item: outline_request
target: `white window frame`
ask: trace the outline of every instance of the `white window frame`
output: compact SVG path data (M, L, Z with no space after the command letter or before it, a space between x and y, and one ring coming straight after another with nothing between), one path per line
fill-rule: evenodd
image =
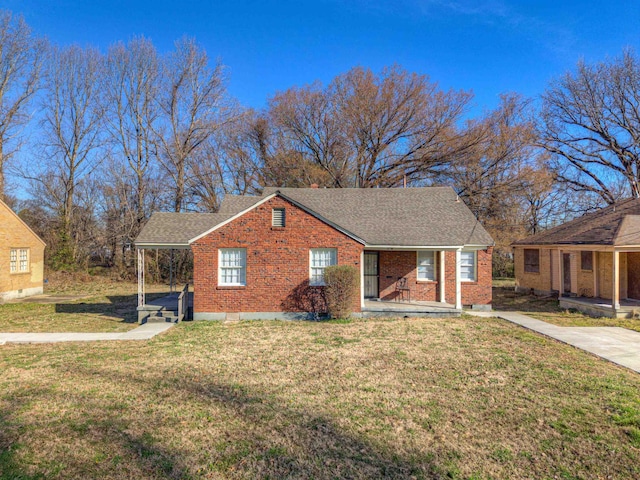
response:
M218 286L246 286L246 248L220 248L218 251ZM239 260L239 264L235 265L223 265L223 257L225 253L229 253L232 252L240 252ZM240 281L236 282L228 282L223 279L229 275L224 272L232 271L233 270L238 270L237 278Z
M337 265L337 248L315 248L309 250L309 284L312 286L325 286L324 275L324 269L329 266ZM317 257L314 260L314 253L322 253L330 253L329 264L325 265L313 264Z
M18 272L22 273L29 272L29 248L22 248L24 249L19 249L18 254Z
M477 250L462 250L460 257L460 273L461 277L460 282L477 282ZM462 268L472 266L472 278L464 278ZM465 263L465 254L472 254L473 259L471 264Z
M10 251L10 256L9 263L10 273L28 273L30 270L30 255L29 248L11 248Z
M417 258L416 277L418 281L436 281L436 258L435 251L423 250L417 252ZM426 257L431 256L431 264L421 264L421 257ZM425 270L425 266L428 274L429 266L431 270L431 276L421 276L421 269Z
M18 271L18 249L11 249L10 252L10 273L17 273Z

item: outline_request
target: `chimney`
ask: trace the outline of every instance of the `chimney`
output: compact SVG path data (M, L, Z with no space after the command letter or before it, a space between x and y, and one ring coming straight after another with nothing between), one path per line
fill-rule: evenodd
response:
M319 188L317 187L319 187L317 183L314 183L310 185L310 188L317 189Z

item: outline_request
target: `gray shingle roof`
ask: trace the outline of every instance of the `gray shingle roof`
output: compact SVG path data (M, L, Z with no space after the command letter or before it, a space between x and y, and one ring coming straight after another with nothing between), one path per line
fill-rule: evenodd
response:
M143 228L135 241L136 245L162 245L166 244L187 245L189 240L198 235L212 228L219 223L227 219L233 215L226 215L218 213L184 213L162 212L154 212Z
M619 246L640 244L640 199L629 199L619 203L582 216L578 218L532 236L527 237L512 244L514 245L615 245Z
M369 245L388 246L452 246L473 245L484 246L493 245L494 241L451 187L442 187L379 189L338 189L282 188L269 187L264 189L263 196L226 196L218 214L154 214L140 234L135 243L161 243L172 238L176 241L185 242L209 230L217 224L250 207L267 196L277 192L364 241Z

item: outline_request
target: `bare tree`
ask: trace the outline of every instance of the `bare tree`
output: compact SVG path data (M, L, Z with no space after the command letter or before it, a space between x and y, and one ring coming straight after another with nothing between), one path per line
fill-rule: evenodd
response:
M163 127L159 134L161 148L159 154L159 158L174 184L173 210L177 212L184 208L187 189L187 171L198 150L220 126L234 117L235 107L227 96L223 73L223 67L220 63L211 69L207 54L193 39L183 38L175 43L175 51L165 59L163 73L163 88L160 98L164 118Z
M315 164L329 174L335 187L356 186L360 187L395 186L405 181L422 181L450 162L465 146L457 126L471 98L470 94L463 92L443 92L425 76L410 73L396 66L384 69L379 75L359 67L337 77L325 89L319 84L298 88L292 88L273 97L269 105L269 118L272 130L287 140L304 160Z
M29 27L21 16L14 16L10 11L0 11L0 199L5 196L5 167L21 145L20 136L21 130L30 117L27 107L38 87L41 70L41 64L45 48L44 42L33 35Z
M138 37L125 44L119 43L110 48L106 60L106 70L103 81L104 89L105 120L116 157L121 158L133 173L135 194L126 205L133 213L135 220L132 230L126 229L131 238L135 238L143 223L150 213L147 203L149 177L157 156L158 142L155 131L159 122L160 110L158 102L158 96L160 92L160 62L155 48L149 39ZM116 173L119 169L111 168L110 173Z
M619 58L596 64L579 63L575 72L569 72L551 84L542 97L543 102L540 126L540 145L553 155L558 179L576 191L589 192L600 197L606 204L612 204L622 195L640 198L640 67L636 55L630 50L626 50ZM625 182L625 188L621 193L618 188L621 179Z
M101 55L95 50L72 46L64 49L53 48L48 55L44 80L43 113L41 137L40 142L43 149L45 169L36 173L31 169L30 179L41 186L55 203L60 220L61 252L61 262L74 262L78 257L76 233L73 228L76 203L76 188L95 168L101 160L101 153L99 148L103 143L101 125L103 114L99 97L99 79L101 75Z

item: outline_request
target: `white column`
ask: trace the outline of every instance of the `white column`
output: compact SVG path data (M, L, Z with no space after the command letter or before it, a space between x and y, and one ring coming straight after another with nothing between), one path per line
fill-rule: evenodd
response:
M364 287L365 289L364 280L364 249L361 253L360 258L360 293L361 305L361 309L365 309Z
M145 253L144 249L137 249L137 261L138 293L138 306L143 306L145 303Z
M559 297L562 297L564 293L564 271L563 252L560 248L558 251L558 273L559 277L558 279L559 293Z
M455 276L456 289L455 291L456 295L456 299L455 308L458 309L462 309L461 290L461 249L456 249Z
M439 252L439 277L440 303L446 303L445 286L446 279L445 276L445 251L443 250Z
M612 309L615 310L620 308L620 292L619 259L619 252L614 250L613 255L613 271L612 282L613 286L612 299Z

